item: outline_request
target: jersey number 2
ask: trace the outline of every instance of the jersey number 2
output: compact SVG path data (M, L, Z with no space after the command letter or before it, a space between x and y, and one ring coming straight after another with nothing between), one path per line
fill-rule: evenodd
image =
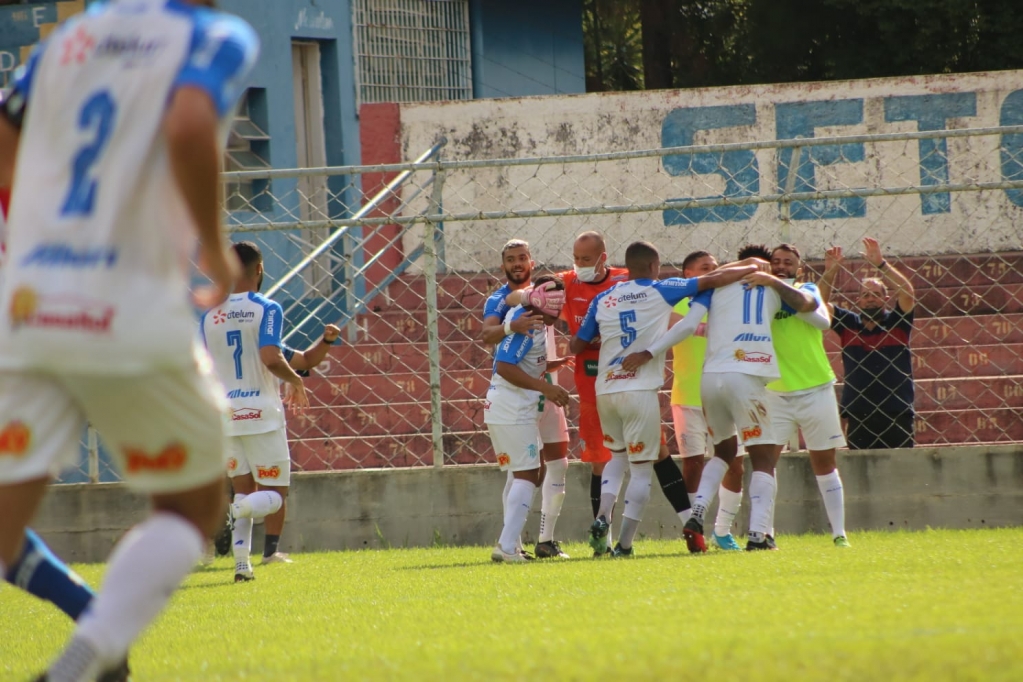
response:
M77 123L79 130L92 132L92 139L80 148L73 160L71 183L61 209L61 216L66 217L90 216L93 210L98 181L90 177L90 171L99 159L112 133L117 110L116 105L109 91L103 90L90 96L80 110Z
M236 375L236 379L242 379L243 372L242 371L242 339L240 330L235 330L226 332L227 342L228 347L236 347L233 356Z

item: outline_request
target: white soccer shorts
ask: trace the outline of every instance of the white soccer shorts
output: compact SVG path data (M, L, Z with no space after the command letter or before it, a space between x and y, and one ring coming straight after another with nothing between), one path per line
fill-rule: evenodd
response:
M709 435L705 418L701 407L686 406L673 404L672 409L673 421L676 441L681 458L713 456ZM736 456L745 456L745 450L741 443L738 446Z
M701 379L701 397L705 418L713 443L717 444L737 434L738 442L745 446L777 443L772 426L766 380L762 377L733 372L725 373L704 373Z
M538 426L541 440L543 444L568 442L569 438L567 422L564 409L546 399L543 412L539 416Z
M181 492L214 482L224 474L225 424L227 407L217 383L209 372L196 366L131 375L51 375L26 371L2 371L0 379L0 483L11 484L55 474L78 459L80 437L87 422L96 428L127 485L138 492L160 494Z
M541 466L540 453L542 446L537 425L533 424L489 424L488 429L493 448L496 454L497 461L502 471L524 471L537 469Z
M266 486L288 486L290 482L291 461L285 429L277 429L266 433L232 436L227 437L227 475L232 478L243 475L251 474L256 483Z
M769 392L771 419L775 434L781 443L795 443L798 448L797 429L801 430L807 449L813 451L819 451L846 446L846 441L842 431L838 405L833 385L827 384L815 389L792 395Z
M597 408L605 438L605 445L611 450L617 452L625 451L632 462L652 461L657 459L662 438L660 406L656 390L636 390L597 395Z

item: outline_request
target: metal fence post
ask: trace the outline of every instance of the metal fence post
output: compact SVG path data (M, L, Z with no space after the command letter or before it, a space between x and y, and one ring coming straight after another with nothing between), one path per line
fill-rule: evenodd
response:
M426 318L428 342L431 429L433 460L433 467L444 467L441 380L441 368L437 279L438 269L437 246L438 231L437 226L431 219L424 224L423 245L425 288ZM430 213L435 215L440 213L445 171L439 170L435 172L430 203Z
M99 452L98 435L95 429L90 425L87 430L88 471L88 475L90 483L95 483L99 482Z

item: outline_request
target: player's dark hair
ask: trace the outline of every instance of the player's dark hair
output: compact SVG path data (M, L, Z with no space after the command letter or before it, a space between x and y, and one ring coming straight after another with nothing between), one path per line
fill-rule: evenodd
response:
M515 248L525 248L528 255L530 252L530 247L527 241L519 239L511 239L503 247L501 253L502 260L508 250Z
M697 261L703 258L711 256L710 252L700 250L689 253L684 259L682 263L682 269L683 271L689 268Z
M261 251L257 245L250 241L243 241L232 244L232 247L239 259L245 272L250 272L257 265L262 263L263 259Z
M771 253L772 257L775 252L779 250L784 250L794 254L797 258L801 260L801 253L795 245L788 243L782 243L772 249Z
M772 251L764 244L747 244L740 249L738 253L738 260L743 260L747 258L754 257L760 258L769 262L771 258Z
M631 271L641 271L647 269L653 261L659 259L659 254L655 246L649 242L641 241L637 241L628 246L625 253L625 267Z
M555 286L552 290L561 291L565 289L564 281L558 276L550 274L546 274L538 277L534 280L533 285L535 287L543 284L547 282L554 282Z

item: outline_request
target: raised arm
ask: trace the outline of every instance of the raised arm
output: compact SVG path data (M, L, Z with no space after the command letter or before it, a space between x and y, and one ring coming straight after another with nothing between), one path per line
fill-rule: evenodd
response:
M834 307L830 300L834 288L834 284L838 273L844 262L842 248L838 245L825 250L825 269L818 283L818 289L822 300L827 307L829 314L834 314Z
M866 260L879 271L882 280L889 289L896 295L899 308L904 312L911 312L915 306L915 291L909 279L883 258L879 242L871 237L864 237L863 242L865 249L863 254Z
M332 324L327 324L324 329L323 335L320 340L316 342L304 351L294 351L287 363L297 372L308 372L323 362L331 346L336 342L340 334L340 328Z

